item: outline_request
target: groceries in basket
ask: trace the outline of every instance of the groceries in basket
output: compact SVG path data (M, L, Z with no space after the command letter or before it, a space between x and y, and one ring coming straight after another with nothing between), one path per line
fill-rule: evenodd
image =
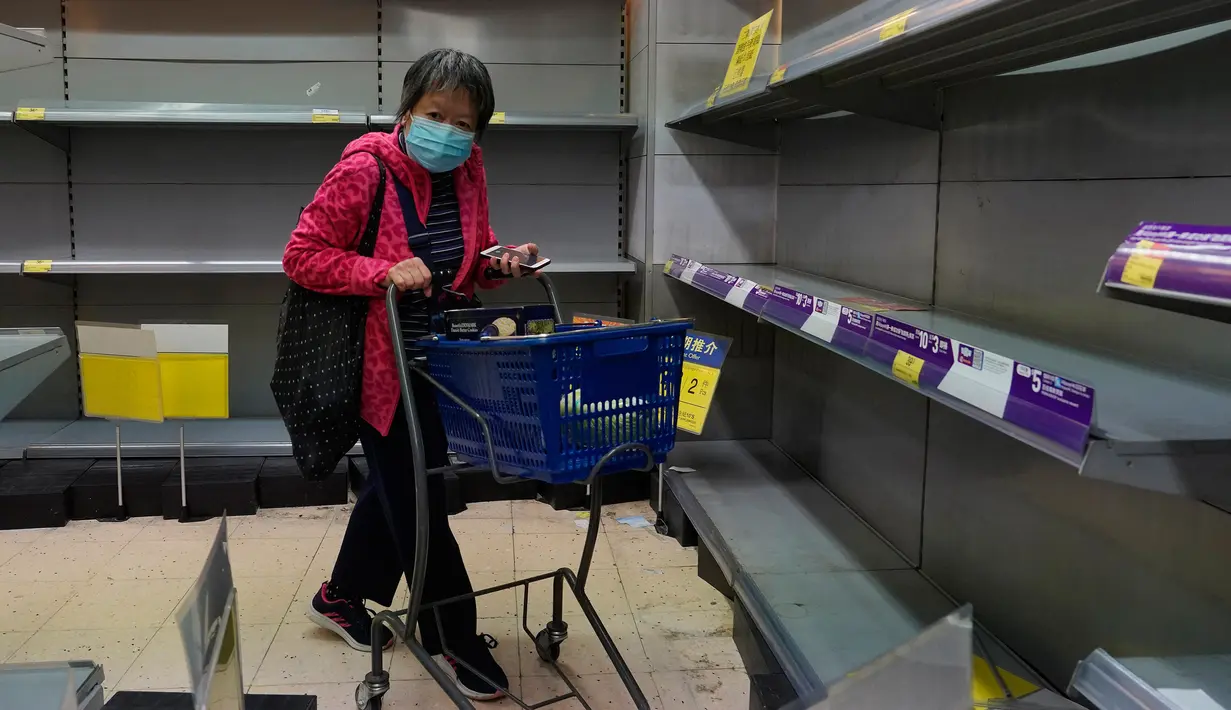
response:
M582 391L579 387L563 395L560 401L561 419L569 423L565 433L570 442L576 445L589 446L607 443L614 445L629 441L636 441L649 436L648 417L653 413L646 411L646 401L637 397L614 399L591 403L583 403Z
M502 337L549 334L555 332L554 311L550 305L531 305L529 306L476 308L448 310L437 315L433 330L449 340L477 340L488 337Z

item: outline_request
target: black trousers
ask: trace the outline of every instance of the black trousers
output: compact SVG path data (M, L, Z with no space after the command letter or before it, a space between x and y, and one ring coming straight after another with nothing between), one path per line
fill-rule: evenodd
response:
M400 405L388 436L382 436L365 422L360 437L369 469L369 479L352 512L330 582L347 595L390 607L401 577L411 580L416 530L413 478L412 445L403 409ZM428 508L429 550L422 601L427 603L473 592L458 544L449 526L443 475L428 477ZM424 437L426 462L429 469L448 465L447 442L431 384L414 377L414 396ZM445 639L451 644L476 636L476 605L473 597L439 608ZM419 615L420 638L429 653L441 653L441 643L432 611Z

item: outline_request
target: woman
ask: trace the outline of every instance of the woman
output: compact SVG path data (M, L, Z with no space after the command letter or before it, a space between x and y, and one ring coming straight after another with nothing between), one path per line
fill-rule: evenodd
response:
M333 572L312 600L308 616L357 650L371 650L371 614L364 602L390 606L401 578L411 574L415 532L411 448L392 347L406 347L411 357L418 355L411 341L428 331L429 314L442 285L469 295L478 287L494 286L483 272L490 267L520 277L520 259L486 260L479 252L497 244L489 224L484 165L476 140L481 137L493 113L493 91L486 67L474 57L456 50L435 50L415 62L405 75L396 128L390 133L370 133L351 143L304 210L283 255L285 271L297 284L323 293L370 296L367 320L361 410L364 421L360 438L370 470L369 484L354 507ZM504 688L508 680L490 652L491 638L477 634L475 602L471 599L440 608L444 645L430 612L419 619L420 638L429 652L440 657L445 644L455 656L444 658L462 692L473 699L496 699L502 692L457 663L458 658ZM429 478L429 551L423 602L469 594L473 590L457 543L449 527L442 477ZM414 381L414 396L423 429L427 466L447 465L447 444L434 397L427 383ZM381 163L387 176L382 215L373 256L362 256L356 250L381 178ZM387 324L384 293L391 284L405 293L398 308L406 343L392 344ZM539 252L534 244L516 248L528 257Z

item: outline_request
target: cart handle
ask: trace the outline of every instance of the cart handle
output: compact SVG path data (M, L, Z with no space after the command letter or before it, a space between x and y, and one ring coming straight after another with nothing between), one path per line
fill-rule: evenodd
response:
M540 273L534 277L543 287L545 291L549 302L553 309L554 316L556 324L561 324L564 322L557 295L554 285L550 277L544 273ZM487 267L484 272L484 277L491 281L496 281L511 278L511 275L506 274L499 270Z

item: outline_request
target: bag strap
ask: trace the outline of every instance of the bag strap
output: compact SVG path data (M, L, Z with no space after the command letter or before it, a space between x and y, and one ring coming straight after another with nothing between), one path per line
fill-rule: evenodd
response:
M376 161L379 172L379 181L364 231L360 239L357 251L361 256L372 257L374 253L382 214L386 184L386 169L380 158L374 154L369 153Z

